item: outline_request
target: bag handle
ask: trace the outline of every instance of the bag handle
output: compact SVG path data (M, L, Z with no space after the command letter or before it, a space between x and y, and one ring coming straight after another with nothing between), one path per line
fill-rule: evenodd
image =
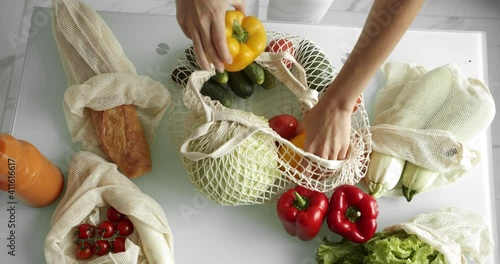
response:
M263 52L260 56L255 59L255 61L272 73L276 78L287 86L296 96L303 112L309 111L318 101L319 95L317 91L309 88L307 82L305 70L289 52ZM292 62L298 74L298 80L285 65L284 60Z

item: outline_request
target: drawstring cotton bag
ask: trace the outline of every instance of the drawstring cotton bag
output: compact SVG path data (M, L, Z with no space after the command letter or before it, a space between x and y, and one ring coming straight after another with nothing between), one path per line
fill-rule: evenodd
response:
M144 252L147 248L141 241L141 227L153 230L159 237L163 237L169 246L156 254L165 254L169 260L169 263L174 263L173 252L173 236L162 208L156 201L144 193L130 180L118 171L115 164L107 162L101 157L91 152L81 151L75 154L72 159L68 177L68 184L64 195L54 211L51 221L51 228L45 239L45 254L47 263L52 264L64 263L69 264L84 263L75 259L75 251L76 246L74 233L79 224L88 223L96 226L106 219L106 210L110 205L127 216L132 222L134 226L134 232L126 239L125 252L107 254L103 256L94 256L86 263L93 264L114 263L118 264L131 263L144 264L149 263Z
M287 140L282 138L270 128L268 121L271 117L282 114L290 114L300 120L315 104L336 75L336 71L325 54L314 42L300 37L271 31L268 35L268 40L271 50L279 50L283 52L264 52L254 61L271 73L275 85L268 89L257 87L249 98L243 99L233 94L233 104L229 109L219 102L201 94L200 90L205 82L215 75L215 69L205 71L193 66L191 62L197 60L188 53L182 56L169 84L169 90L172 96L172 104L169 110L170 115L169 130L172 143L177 147L182 158L183 164L194 186L209 199L218 204L225 205L240 205L259 204L275 201L280 194L292 187L299 185L322 192L328 192L343 184L355 184L365 175L370 149L370 139L368 119L362 100L357 106L352 116L351 142L349 154L346 160L326 160L304 151ZM283 45L278 48L271 45Z
M427 192L448 186L456 182L467 174L481 159L479 150L474 149L473 144L480 133L484 132L491 123L495 115L495 106L492 95L483 82L473 78L467 78L456 65L450 64L444 65L431 70L419 65L399 62L392 62L383 65L382 70L386 78L386 84L377 94L374 111L375 118L371 128L373 147L373 151L391 155L440 174L430 187L421 192ZM402 196L401 186L399 183L394 189L386 192L383 196Z
M103 157L107 157L100 146L88 108L100 111L123 105L131 104L136 106L137 113L146 141L151 145L155 136L154 131L159 124L170 101L170 96L167 89L160 83L147 76L138 75L134 66L126 56L120 44L105 22L97 12L84 3L76 0L53 0L53 31L69 85L64 96L64 113L72 140L82 144L83 149L96 153Z
M424 242L443 254L447 263L454 264L463 264L467 263L467 258L478 264L484 263L492 252L493 248L493 241L491 231L479 213L470 209L455 207L447 207L435 212L421 214L414 218L406 222L387 227L381 232L392 232L398 230L403 230L409 234L415 234Z

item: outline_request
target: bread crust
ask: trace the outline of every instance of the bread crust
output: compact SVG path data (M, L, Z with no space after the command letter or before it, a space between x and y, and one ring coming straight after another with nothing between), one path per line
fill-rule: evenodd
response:
M111 161L115 163L123 174L130 178L137 178L151 171L152 165L150 150L148 142L146 140L134 105L123 105L101 111L97 111L90 109L91 118L92 118L101 147Z

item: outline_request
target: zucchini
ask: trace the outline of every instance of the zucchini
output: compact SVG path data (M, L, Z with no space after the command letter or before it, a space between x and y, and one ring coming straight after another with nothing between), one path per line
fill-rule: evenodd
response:
M275 76L267 70L264 70L264 82L260 85L264 88L268 90L274 88L274 87L277 83L277 80Z
M264 82L265 78L265 75L264 68L257 63L255 62L253 62L243 69L244 72L254 84L260 85Z
M172 71L171 75L171 79L176 83L182 86L183 88L187 86L187 83L189 79L189 77L193 72L194 70L189 68L185 66L178 66Z
M244 72L245 71L238 71L236 72L229 72L228 75L229 73L228 85L235 94L240 97L244 99L246 99L250 97L253 93L255 84L254 84Z
M330 85L334 78L334 69L329 60L327 56L315 43L309 40L305 39L299 42L297 52L297 60L299 64L303 67L306 74L306 78L309 88L313 89L319 92L321 92L325 89Z
M233 101L231 93L230 94L229 89L218 83L212 80L207 80L203 85L200 91L202 95L210 97L211 99L215 101L219 101L222 105L228 108L231 108L233 104Z

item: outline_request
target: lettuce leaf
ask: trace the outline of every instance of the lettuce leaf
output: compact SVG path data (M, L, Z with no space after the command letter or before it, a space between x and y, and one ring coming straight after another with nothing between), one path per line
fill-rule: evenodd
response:
M433 248L421 240L416 235L408 234L402 230L392 232L382 232L376 233L372 239L365 243L359 244L344 240L339 242L332 242L325 239L318 248L316 256L318 263L323 264L356 264L360 263L385 264L389 263L394 264L445 264L444 255Z

